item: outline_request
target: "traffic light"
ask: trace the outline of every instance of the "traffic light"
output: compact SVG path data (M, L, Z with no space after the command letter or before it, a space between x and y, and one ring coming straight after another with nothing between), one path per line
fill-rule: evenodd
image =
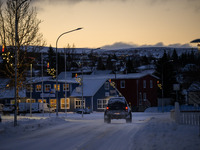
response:
M49 68L49 62L47 62L47 68Z
M3 44L2 46L2 54L4 51L5 46Z
M161 89L162 89L162 85L163 84L159 83L159 79L157 82L157 86Z

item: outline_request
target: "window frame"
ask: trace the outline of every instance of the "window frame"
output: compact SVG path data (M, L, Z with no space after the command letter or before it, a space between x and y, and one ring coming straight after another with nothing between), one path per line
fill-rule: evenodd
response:
M35 92L42 92L42 85L40 84L36 84L35 87ZM37 87L40 86L40 88ZM39 89L41 90L38 90Z
M68 82L67 84L63 84L63 91L65 91L69 92L70 90L70 84ZM66 87L65 88L65 86L66 86Z
M70 109L70 99L68 98L62 98L60 100L60 109L65 109L65 99L66 99L66 109ZM62 102L63 100L64 102Z
M147 87L146 84L147 83L146 80L143 80L143 88L146 88Z
M43 91L47 92L50 92L51 90L51 84L45 84L45 90ZM49 90L47 90L47 86L49 86Z
M106 99L97 99L97 109L104 110L105 110L108 103L108 100ZM100 106L100 107L99 108L99 106Z
M74 108L77 109L82 108L81 103L82 99L80 98L76 98L74 101ZM83 100L83 108L85 108L85 97ZM75 102L80 102L80 104L76 105L78 104ZM78 107L77 108L77 106L78 106Z

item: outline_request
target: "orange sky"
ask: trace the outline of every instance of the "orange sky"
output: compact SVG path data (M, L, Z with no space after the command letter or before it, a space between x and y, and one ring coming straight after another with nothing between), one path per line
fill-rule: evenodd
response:
M73 45L78 48L82 47L97 48L106 45L111 45L117 42L126 44L139 46L144 45L154 45L160 42L165 45L175 44L182 45L190 42L190 41L200 37L200 0L38 0L34 5L38 10L38 18L43 21L40 27L40 30L43 34L48 46L50 45L55 46L57 37L64 32L80 27L84 29L67 34L60 38L58 45L58 47L66 47L68 44Z

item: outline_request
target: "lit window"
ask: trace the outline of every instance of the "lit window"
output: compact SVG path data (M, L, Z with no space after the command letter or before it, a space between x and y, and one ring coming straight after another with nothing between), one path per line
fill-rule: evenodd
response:
M45 92L50 92L51 88L51 85L50 84L46 84L45 87Z
M41 92L42 88L41 84L38 84L38 86L37 84L35 88L36 92Z
M58 84L58 91L60 91L60 84ZM54 84L54 88L56 92L56 84Z
M41 100L43 99L38 99L38 103L43 103L41 102L46 103L46 99Z
M29 102L34 103L37 101L35 99L31 99L30 101L30 99L26 99L26 103L31 103Z
M56 99L50 99L50 107L52 108L56 108Z
M69 109L70 109L70 99L68 98L67 97L65 102L65 98L61 98L61 109L66 109L64 108Z
M63 91L69 91L69 84L63 84Z

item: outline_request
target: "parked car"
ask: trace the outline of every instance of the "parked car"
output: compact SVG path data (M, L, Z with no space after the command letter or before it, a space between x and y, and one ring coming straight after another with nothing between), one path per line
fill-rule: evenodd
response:
M5 106L3 108L3 112L4 116L6 114L14 113L15 109L15 106L12 104L5 104Z
M123 97L112 97L114 98L110 98L108 102L107 107L104 114L104 122L107 123L111 123L111 119L126 119L126 123L131 123L132 121L132 113L130 108L128 104L127 103L126 99Z
M83 111L83 114L90 114L91 112L91 110L87 108L82 108L84 109L80 108L78 108L74 111L77 113L82 114Z

